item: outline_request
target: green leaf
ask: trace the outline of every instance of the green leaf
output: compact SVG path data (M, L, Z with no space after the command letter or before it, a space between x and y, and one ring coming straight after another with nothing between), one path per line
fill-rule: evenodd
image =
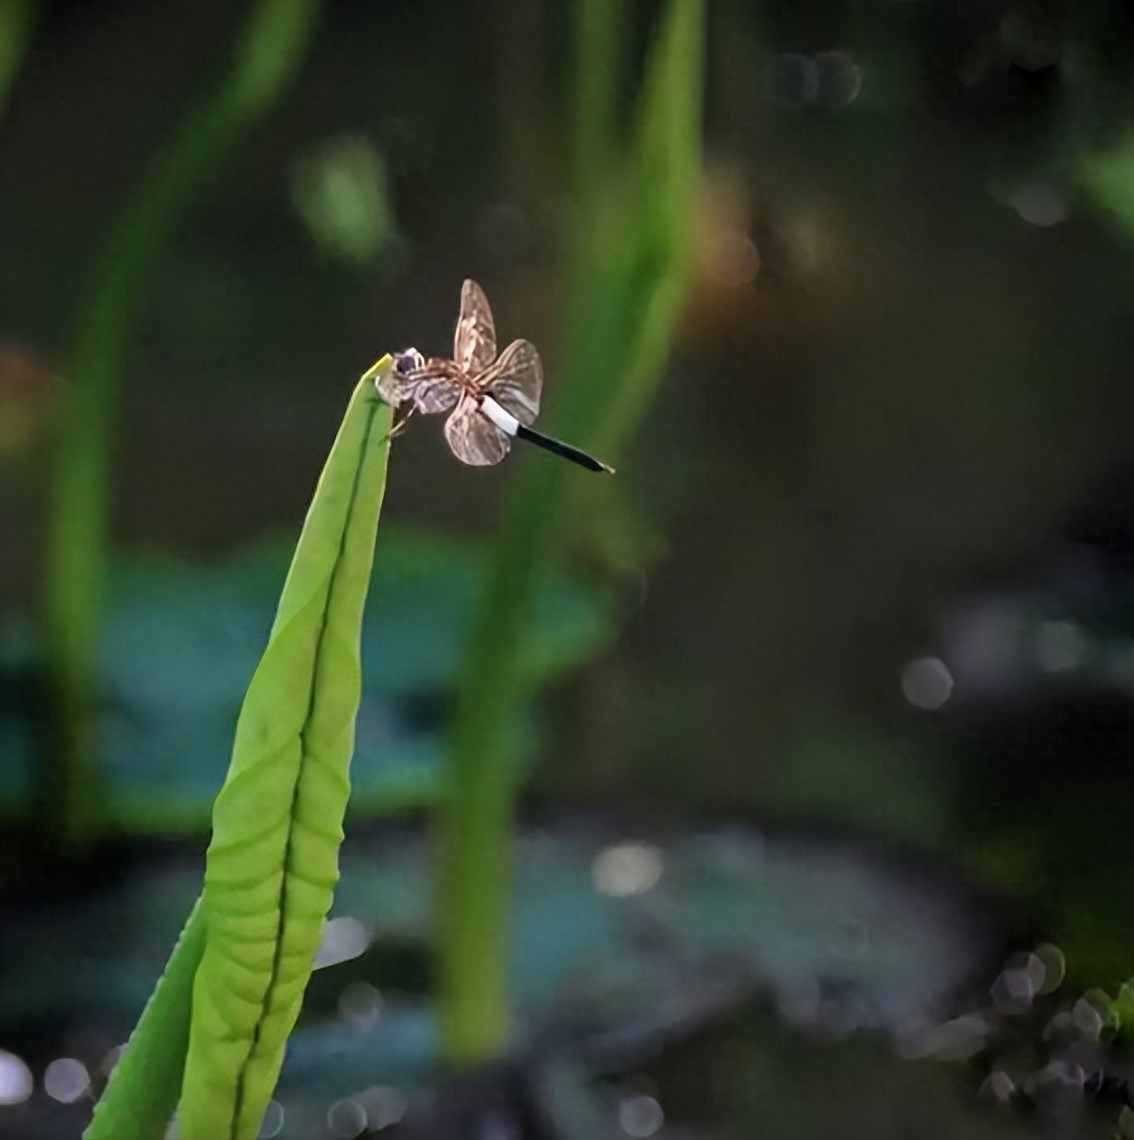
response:
M228 777L216 801L202 903L208 936L194 983L192 1015L179 1119L183 1140L251 1140L256 1136L281 1066L287 1038L296 1020L338 876L338 856L350 787L348 775L361 690L360 632L385 481L391 413L370 384L374 369L359 382L315 492L283 591L268 643L241 710Z
M142 1014L100 1100L83 1140L163 1140L181 1089L188 1040L193 981L203 953L206 933L202 909L199 900L192 910L166 968Z

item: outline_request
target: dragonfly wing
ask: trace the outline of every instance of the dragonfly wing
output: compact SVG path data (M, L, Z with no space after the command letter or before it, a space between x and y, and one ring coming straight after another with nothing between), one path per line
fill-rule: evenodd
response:
M475 398L465 396L445 423L444 432L452 452L461 461L472 466L485 466L498 464L507 454L511 444L511 439L483 415Z
M490 307L483 290L473 280L465 280L462 288L460 312L454 339L454 361L463 372L475 376L489 367L496 357L496 341L494 323Z
M422 414L433 414L448 411L456 405L460 396L460 389L449 372L430 363L407 373L392 369L376 378L376 387L381 397L394 407L411 401Z
M434 414L448 411L456 405L460 396L460 389L452 379L446 376L427 376L420 378L412 394L412 398L418 410L424 414Z
M532 344L525 340L517 340L508 345L498 360L478 381L478 385L525 426L532 424L538 415L543 381L541 361L538 352Z

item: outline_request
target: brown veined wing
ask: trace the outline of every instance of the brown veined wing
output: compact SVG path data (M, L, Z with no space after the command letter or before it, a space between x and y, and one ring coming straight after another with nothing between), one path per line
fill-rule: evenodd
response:
M532 344L525 340L517 340L509 344L495 364L478 379L477 384L480 390L488 394L523 425L530 426L538 416L543 382L541 361L538 352Z
M413 403L417 411L427 415L449 411L457 404L461 390L452 374L453 368L447 362L430 361L405 373L393 368L375 380L380 396L394 407L408 401Z
M462 287L460 311L454 338L454 352L453 359L461 371L472 377L477 376L491 365L496 356L496 341L493 317L486 296L478 284L470 279L466 279Z
M465 464L476 466L497 465L507 455L511 445L511 439L483 415L476 397L464 395L444 426L445 436L454 455Z
M412 398L418 411L424 414L434 414L448 411L456 405L462 392L459 385L445 370L433 370L427 365L419 375L417 384L412 393Z

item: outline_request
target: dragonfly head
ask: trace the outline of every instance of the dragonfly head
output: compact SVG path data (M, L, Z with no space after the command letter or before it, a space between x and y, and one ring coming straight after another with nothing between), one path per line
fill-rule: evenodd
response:
M425 360L421 353L411 347L396 353L394 359L394 368L399 374L406 375L424 366Z

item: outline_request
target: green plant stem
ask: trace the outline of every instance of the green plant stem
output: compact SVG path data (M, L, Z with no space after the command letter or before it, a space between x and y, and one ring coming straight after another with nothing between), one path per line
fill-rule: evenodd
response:
M575 80L573 190L577 207L582 217L592 214L601 188L615 158L617 147L619 69L623 54L623 19L626 5L605 0L578 0L576 8L576 56L578 65Z
M123 210L95 274L77 324L67 395L61 411L50 498L45 580L46 667L52 700L52 732L41 795L44 822L64 848L82 847L98 834L100 793L95 767L95 713L97 693L97 643L107 559L108 505L114 425L121 375L130 332L150 265L212 170L242 132L271 106L303 58L321 0L256 0L236 53L232 73L190 115L182 129Z
M41 9L41 0L4 0L0 5L0 119L5 114L12 87L21 67Z
M508 918L512 885L511 829L518 786L516 741L509 736L524 695L518 664L536 582L555 559L578 475L563 464L532 462L521 470L508 505L460 678L446 798L440 809L439 938L442 1037L445 1059L457 1066L483 1062L503 1050L508 1032ZM671 0L648 65L636 153L630 166L607 166L599 182L592 171L576 171L580 230L574 237L562 383L554 420L573 441L599 440L612 455L648 402L666 352L689 266L692 197L699 170L701 0ZM613 91L615 19L603 19L599 4L580 20L577 47L579 114L576 160L587 165L613 145L611 124L590 121L612 115L601 93ZM587 74L595 58L606 61L599 81Z
M561 464L529 464L517 482L478 611L460 682L456 728L451 745L449 778L441 811L442 855L438 922L441 969L443 1050L453 1065L470 1064L496 1055L507 1035L507 934L511 884L511 829L518 759L508 732L521 696L517 653L538 574L548 561L558 532L566 485Z

